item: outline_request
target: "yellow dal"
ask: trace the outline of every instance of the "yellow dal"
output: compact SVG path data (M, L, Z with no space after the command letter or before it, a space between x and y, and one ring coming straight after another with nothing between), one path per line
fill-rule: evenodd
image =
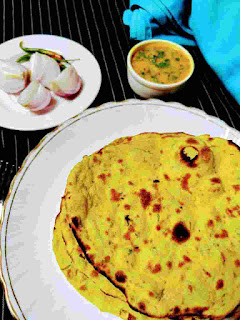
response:
M179 82L188 76L191 70L191 62L189 58L183 51L176 48L172 46L167 43L151 43L141 47L133 54L131 63L133 68L137 74L146 80L156 83L161 84L169 84Z

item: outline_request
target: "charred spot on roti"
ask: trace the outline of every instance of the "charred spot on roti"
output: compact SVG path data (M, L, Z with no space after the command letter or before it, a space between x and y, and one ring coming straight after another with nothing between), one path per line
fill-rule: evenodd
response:
M98 149L100 150L96 152L97 154L102 155L103 151L103 148L100 148L102 149Z
M217 290L219 290L223 288L224 286L224 281L221 279L220 278L217 282L216 287Z
M95 156L94 156L92 161L99 164L101 163L101 160L97 158L99 157Z
M110 256L106 256L104 260L105 262L109 262L110 260Z
M195 307L193 308L192 308L190 312L196 315L201 317L204 311L206 311L210 308L206 307Z
M209 277L211 277L211 275L208 271L204 270L205 274Z
M190 237L190 232L184 223L185 222L179 221L174 227L172 231L172 240L180 244L181 244L187 241Z
M91 250L91 247L89 245L85 244L84 245L84 246L86 250L87 251Z
M131 225L129 225L128 230L128 231L124 236L125 239L127 240L131 240L131 233L135 231L134 227Z
M168 181L170 181L171 180L168 174L164 174L164 178Z
M67 272L67 277L70 278L72 277L72 270L70 268Z
M130 233L131 232L134 232L135 230L133 225L130 225L128 229Z
M79 287L80 290L83 291L81 290L85 291L87 290L87 289L86 285L83 285Z
M88 254L87 256L85 251L85 254L91 264L95 263L94 262L94 255L92 254Z
M198 159L199 153L198 149L196 147L190 146L188 147L183 147L180 152L180 154L181 162L188 166L189 167L193 168L197 167L196 160Z
M126 215L125 218L126 221L129 226L129 222L132 220L129 218L129 215Z
M235 206L231 208L226 208L226 212L229 217L233 218L237 218L238 216L239 214L240 216L240 206L236 205L238 206ZM236 212L236 216L235 214Z
M220 238L221 239L228 238L228 234L227 230L223 229L222 228L221 233L217 233L215 234L215 238Z
M152 196L150 192L146 191L145 189L141 189L139 193L138 194L140 198L141 203L143 208L146 209L150 204L152 200Z
M226 256L225 255L222 251L221 253L221 257L223 262L224 265L226 261Z
M157 191L158 189L158 184L156 183L154 183L153 186Z
M117 282L124 283L126 282L127 278L127 277L123 271L117 271L115 274L115 278Z
M146 306L145 303L141 302L140 301L138 305L140 310L141 311L145 311L146 310Z
M78 245L77 250L82 256L83 252L83 251L81 247L79 246Z
M125 204L124 207L125 210L130 210L131 206L129 204Z
M154 204L153 207L153 212L156 212L154 213L159 212L161 211L161 204Z
M234 185L232 186L233 188L236 192L239 191L240 191L240 184L236 184L238 185Z
M193 289L192 285L188 285L188 289L190 290L191 293L193 290Z
M105 184L106 182L106 176L103 172L102 174L98 175L99 180L100 178Z
M212 153L211 149L207 146L203 147L200 151L200 154L203 159L205 162L209 162L211 158Z
M214 184L220 184L221 183L221 179L216 177L215 178L211 178L210 181Z
M135 246L134 249L135 252L140 252L140 248L137 246Z
M186 140L187 143L192 144L199 144L199 143L196 139L192 138L190 138Z
M176 306L173 311L173 312L175 315L179 314L181 310L180 309L178 306Z
M78 217L73 217L72 220L72 222L75 228L78 229L80 227L82 227L82 223L80 218Z
M234 213L233 215L233 210L229 208L226 208L226 212L229 217L235 217Z
M208 224L207 222L208 227L214 227L214 221L212 219L208 220Z
M235 263L236 267L240 267L240 259L236 259L238 260L235 260Z
M117 202L120 201L121 197L121 193L117 192L115 189L111 189L111 199L113 202Z
M184 255L183 258L184 261L187 262L191 262L192 261L188 256Z
M160 264L158 263L153 266L151 262L149 262L148 267L148 268L151 272L153 274L159 273L162 269Z
M128 233L124 234L124 238L127 240L131 240L131 237L130 232L126 232Z
M93 276L94 278L99 276L99 272L97 270L93 270L91 274L92 278Z
M182 179L181 181L181 185L182 189L187 191L191 193L189 189L188 182L189 178L190 180L191 175L190 173L186 173Z

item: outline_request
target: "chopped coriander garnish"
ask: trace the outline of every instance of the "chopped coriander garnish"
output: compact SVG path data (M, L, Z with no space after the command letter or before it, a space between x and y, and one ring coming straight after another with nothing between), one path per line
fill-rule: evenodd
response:
M132 254L133 250L134 249L129 249L128 255Z
M145 54L145 52L139 51L138 54L137 58L138 60L142 58L147 58Z
M155 65L160 68L163 68L171 66L170 65L170 61L166 61L168 62L164 62L156 63Z
M156 57L160 58L163 58L165 54L164 51L156 51L158 52L158 56Z
M151 76L152 79L155 83L159 83L158 78L155 76Z

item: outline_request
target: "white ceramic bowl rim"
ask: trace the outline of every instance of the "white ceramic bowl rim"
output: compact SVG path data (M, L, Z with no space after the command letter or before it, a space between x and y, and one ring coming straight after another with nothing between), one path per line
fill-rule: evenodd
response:
M128 54L127 59L127 66L132 75L138 82L147 87L157 89L169 89L180 86L184 83L192 76L194 69L195 66L193 58L189 51L187 50L182 46L174 42L168 40L156 39L153 39L149 40L145 40L140 42L131 48ZM192 66L192 69L188 76L181 81L171 84L159 84L148 81L138 75L133 68L131 64L131 58L133 54L136 50L137 49L145 44L149 43L153 43L154 42L163 42L168 43L174 46L179 48L181 50L190 58Z

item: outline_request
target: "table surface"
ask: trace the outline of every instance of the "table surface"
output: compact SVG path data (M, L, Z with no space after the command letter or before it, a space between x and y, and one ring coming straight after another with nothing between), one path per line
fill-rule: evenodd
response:
M87 48L98 60L102 73L102 84L98 95L90 107L95 107L110 101L120 101L132 98L138 98L130 88L127 80L126 67L126 59L128 51L137 42L129 39L129 31L122 21L122 15L129 5L129 0L51 0L40 0L36 1L28 0L3 0L0 4L0 13L2 29L0 36L0 43L22 35L37 34L52 34L72 39ZM223 120L232 127L240 131L240 109L238 104L229 93L213 71L206 62L198 47L187 47L193 56L196 66L191 80L183 90L169 97L160 98L165 101L177 101L187 106L191 106L204 110L207 114L215 116ZM6 196L11 180L28 154L51 129L34 131L20 131L0 128L0 200ZM12 319L7 307L2 290L2 292L1 319Z

